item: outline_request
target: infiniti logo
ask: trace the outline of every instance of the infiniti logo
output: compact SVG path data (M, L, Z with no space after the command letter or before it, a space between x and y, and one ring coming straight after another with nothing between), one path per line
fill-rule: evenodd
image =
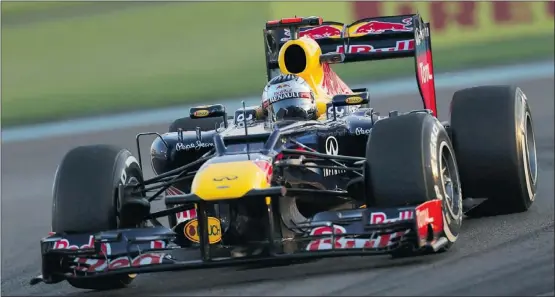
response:
M336 138L332 136L331 136L326 139L326 153L329 155L338 155L339 148L338 146L338 142Z
M326 139L326 143L325 145L326 149L326 153L329 155L338 155L339 149L339 147L338 142L336 138L332 136L330 136ZM325 176L329 176L341 174L345 172L344 170L333 169L329 169L325 168L327 169L323 169L323 175Z
M212 179L215 181L219 181L217 182L227 180L229 181L234 180L238 178L237 176L222 176L220 177L216 177Z

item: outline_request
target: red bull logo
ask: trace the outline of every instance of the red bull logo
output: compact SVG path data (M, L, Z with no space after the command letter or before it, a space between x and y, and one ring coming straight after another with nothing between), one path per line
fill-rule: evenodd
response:
M299 33L299 37L307 36L316 39L326 38L339 37L341 36L341 29L339 29L331 25L323 25L321 26L315 27L302 30Z
M370 21L362 25L356 29L353 33L354 35L365 34L381 34L387 31L409 32L413 30L412 25L412 18L406 18L402 20L402 23L389 22L379 21Z
M313 39L332 38L337 38L341 37L342 30L332 25L324 25L308 28L304 28L300 29L298 36L299 38L305 36L309 37ZM284 33L287 38L283 38L286 40L290 39L290 31L287 29L285 29Z
M89 238L88 243L85 244L80 246L73 244L70 243L67 239L63 239L59 240L54 243L53 249L74 250L91 249L95 249L95 245L94 236L90 235ZM109 244L105 243L101 243L100 246L100 254L103 255L111 255L111 248Z
M86 258L75 258L73 263L76 263L76 270L81 271L92 272L96 272L103 271L107 269L112 270L129 267L137 267L147 265L162 264L165 256L165 254L161 253L145 253L139 255L135 258L131 259L126 256L121 257L111 260L100 259Z
M288 88L291 86L288 84L281 84L277 86L276 89L280 89L288 87L286 88Z
M414 50L415 43L413 38L409 40L403 40L397 41L395 47L375 48L371 45L359 44L361 45L349 45L346 52L344 45L338 45L336 48L336 52L341 53L357 53L380 52L391 52L409 50Z

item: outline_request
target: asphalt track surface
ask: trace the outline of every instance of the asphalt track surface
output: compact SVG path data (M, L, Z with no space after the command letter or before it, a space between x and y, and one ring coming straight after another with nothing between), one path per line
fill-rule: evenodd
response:
M70 136L2 144L2 295L82 295L88 296L159 295L175 296L212 295L335 295L456 295L553 296L554 286L554 198L553 179L554 105L554 79L549 79L510 81L522 88L529 98L534 118L540 172L538 194L535 202L528 212L518 214L463 221L462 233L453 249L444 254L404 260L392 260L387 257L352 257L320 260L312 263L281 267L231 268L140 275L130 288L106 293L88 292L75 289L66 284L28 286L29 279L40 273L39 239L50 231L52 178L57 165L67 150L78 145L109 143L134 149L135 133L147 131L166 131L168 125L147 126ZM420 101L413 95L374 99L374 107L384 113L392 109L405 110L419 108ZM438 90L439 115L442 120L447 120L448 103L455 89ZM141 151L147 155L150 142L144 142Z

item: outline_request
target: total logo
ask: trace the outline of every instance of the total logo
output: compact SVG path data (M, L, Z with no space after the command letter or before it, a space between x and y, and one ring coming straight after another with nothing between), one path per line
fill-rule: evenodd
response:
M417 222L417 226L419 229L430 224L434 223L434 218L429 216L429 211L426 207L426 209L416 211Z
M429 81L433 80L433 77L431 73L430 72L430 68L428 63L426 63L420 62L419 64L420 74L422 82L422 84L426 84Z

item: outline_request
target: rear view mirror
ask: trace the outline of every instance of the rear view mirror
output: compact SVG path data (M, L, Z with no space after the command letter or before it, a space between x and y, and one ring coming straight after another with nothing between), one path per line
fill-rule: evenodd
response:
M226 113L225 108L223 105L219 104L214 104L216 105L210 105L200 106L194 107L190 109L190 118L194 119L201 118L203 118L224 117L224 120L228 120L226 118Z
M332 100L333 107L334 106L342 106L357 105L368 104L369 102L369 93L367 92L362 92L360 93L335 95Z

